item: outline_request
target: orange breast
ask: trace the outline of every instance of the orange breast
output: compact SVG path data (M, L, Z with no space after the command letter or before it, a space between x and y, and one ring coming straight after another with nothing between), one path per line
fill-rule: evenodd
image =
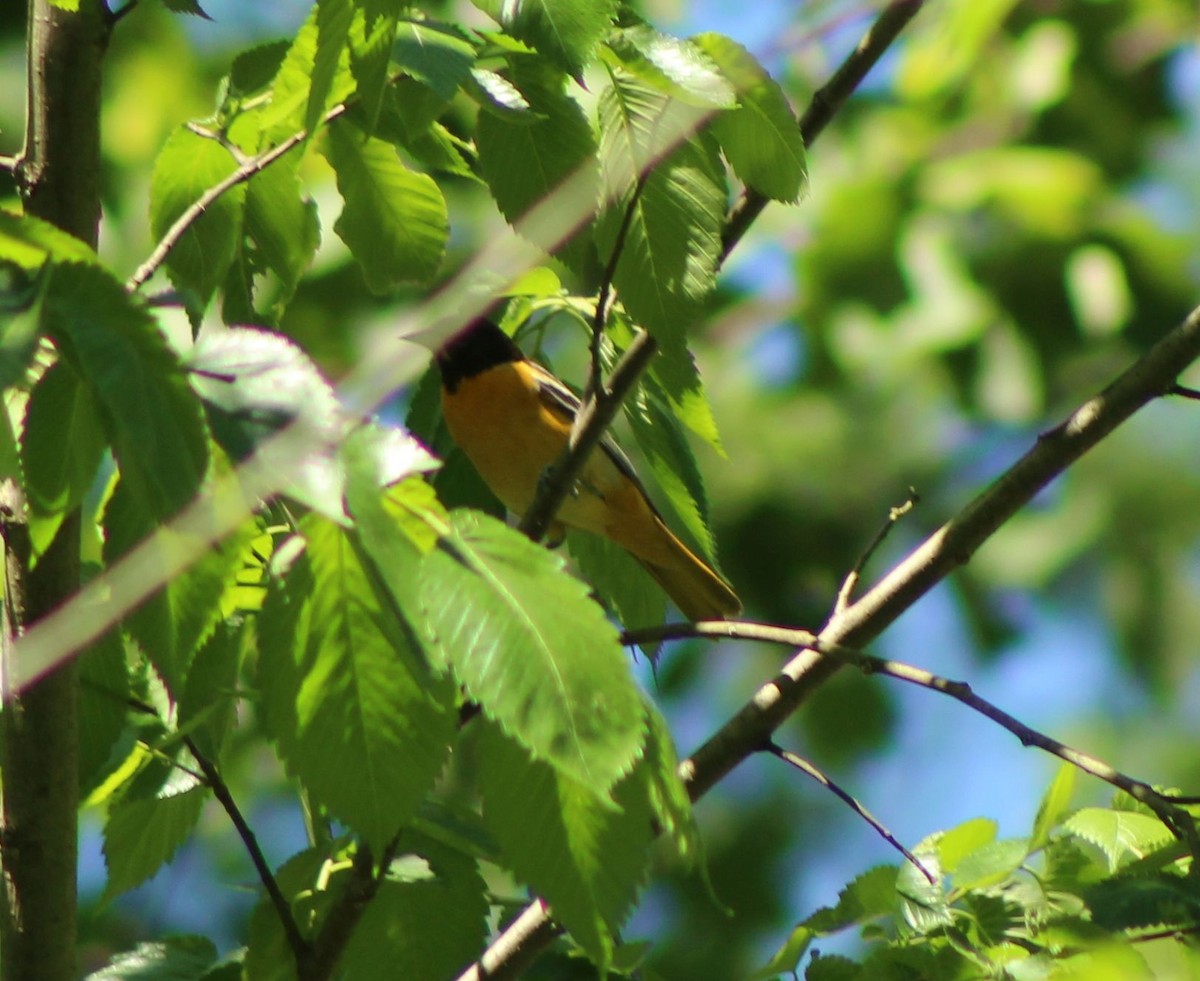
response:
M516 362L494 367L461 383L452 395L443 391L443 411L450 433L493 492L514 514L523 514L532 502L542 472L558 458L566 445L571 423L544 403L529 367ZM657 525L639 489L625 476L602 450L594 450L573 493L566 498L557 516L563 523L611 538L636 553L647 548L646 536L657 537Z

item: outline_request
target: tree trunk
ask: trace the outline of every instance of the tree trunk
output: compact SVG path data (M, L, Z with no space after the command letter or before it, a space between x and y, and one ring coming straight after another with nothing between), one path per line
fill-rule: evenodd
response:
M78 774L78 680L74 663L68 663L5 702L2 721L3 817L3 949L0 973L4 981L73 981L77 978L76 917ZM16 171L27 213L52 223L95 247L100 213L100 71L110 24L109 12L99 0L81 0L77 13L56 8L47 0L30 0L28 38L28 99L26 145ZM5 653L24 626L50 613L79 587L80 515L67 514L52 543L31 573L22 501L15 487L4 493L5 597Z

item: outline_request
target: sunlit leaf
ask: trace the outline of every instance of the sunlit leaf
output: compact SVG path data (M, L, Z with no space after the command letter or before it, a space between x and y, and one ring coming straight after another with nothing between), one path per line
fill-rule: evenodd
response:
M642 741L644 723L638 694L615 632L582 583L565 573L561 559L490 518L475 512L454 512L451 532L426 558L421 594L449 664L470 695L510 737L599 796L630 768Z
M424 282L435 275L440 265L449 235L446 203L436 183L426 175L414 172L405 167L390 144L363 134L349 124L339 122L331 125L324 149L337 174L337 184L346 204L334 227L362 267L368 286L375 292L385 292L404 282Z

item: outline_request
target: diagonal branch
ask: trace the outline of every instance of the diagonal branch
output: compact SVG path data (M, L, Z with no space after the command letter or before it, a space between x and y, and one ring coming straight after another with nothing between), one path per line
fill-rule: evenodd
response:
M695 624L679 623L628 631L621 637L624 644L650 644L686 638L735 639L779 644L814 651L836 663L853 666L867 675L877 674L890 677L949 696L999 725L1017 737L1024 747L1034 746L1123 791L1152 809L1172 832L1192 846L1192 854L1200 854L1200 844L1193 821L1181 808L1190 798L1160 792L1150 784L1121 772L1096 757L1073 748L1025 724L990 701L976 694L968 683L945 678L913 665L870 655L856 648L826 641L809 631L760 623L715 621Z
M919 871L931 885L937 885L937 877L908 849L869 811L854 797L814 764L795 753L784 749L773 742L767 747L770 753L789 765L813 779L834 795L866 822L884 841L897 851Z
M847 58L826 84L814 94L799 124L804 146L810 147L902 31L921 9L925 0L893 0L880 13L853 53ZM771 199L748 187L729 213L722 239L722 261L728 256Z
M646 369L657 348L656 341L644 331L637 335L614 370L605 388L593 394L580 409L568 446L560 458L549 468L540 481L535 499L520 522L519 529L534 541L540 540L548 529L558 508L577 479L589 455L597 446L615 417L623 401Z
M245 161L226 177L203 193L180 215L163 236L151 254L138 268L125 284L129 291L137 290L150 278L181 240L193 223L199 219L210 206L231 189L249 180L309 138L309 130L304 129L293 134L274 147ZM328 111L320 120L325 125L343 114L350 108L350 103L341 103Z
M1200 357L1200 306L1098 395L1086 402L1059 425L1041 435L1034 446L958 515L931 536L858 601L838 612L818 635L800 632L792 639L801 650L679 768L692 800L698 800L740 763L769 743L774 732L812 693L842 666L842 662L817 651L831 653L868 644L937 584L943 581L1044 487L1146 404L1172 391L1179 373ZM459 981L516 977L561 930L538 903L530 905L518 920L522 933L519 944L503 933L479 962L460 974ZM691 625L688 629L733 637L750 628L746 624L714 622ZM649 642L653 636L640 631L626 640ZM1157 813L1163 817L1170 799L1159 796ZM491 956L500 947L513 952L507 960ZM1164 817L1164 822L1176 832L1190 833ZM1130 780L1134 795L1151 799ZM1069 761L1076 765L1089 760L1080 754Z

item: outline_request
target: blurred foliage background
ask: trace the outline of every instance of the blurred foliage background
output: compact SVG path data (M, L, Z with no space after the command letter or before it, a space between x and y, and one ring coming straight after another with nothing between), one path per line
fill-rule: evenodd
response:
M894 507L915 488L921 499L868 566L868 582L954 513L1071 407L1092 395L1200 301L1200 67L1195 0L946 0L930 4L810 153L811 193L797 208L770 207L735 253L696 348L729 459L701 450L723 564L754 618L815 628L828 616L838 585ZM971 681L985 695L1025 720L1150 782L1200 789L1200 680L1196 644L1200 626L1200 406L1175 398L1149 408L1038 498L959 573L895 626L878 652ZM765 759L744 765L699 807L717 903L694 878L665 880L648 894L628 933L655 938L657 968L667 977L742 977L785 937L787 929L863 869L895 856L852 815L817 788ZM977 814L999 818L1003 833L1023 833L1054 765L936 696L842 673L781 734L781 741L831 771L907 843ZM308 6L299 0L255 5L206 2L212 21L170 15L162 4L143 2L114 32L104 89L105 259L118 271L131 271L152 247L144 211L153 159L173 126L208 112L232 53L297 25ZM113 906L99 904L104 872L95 840L85 841L84 896L97 953L126 945L131 936L198 925L227 941L253 899L227 884L253 879L244 856L215 812L200 839L155 880ZM822 0L799 6L776 0L733 12L725 4L646 0L645 15L672 32L724 31L750 47L784 84L798 112L852 46L881 4ZM363 329L396 319L413 296L372 297L340 242L329 234L282 323L335 378L358 358ZM684 754L714 730L781 663L779 650L695 646L672 649L645 682L664 705ZM242 754L231 777L270 855L284 856L302 840L300 817L280 804L285 779L275 760L257 747ZM23 3L0 6L0 154L18 151L23 115ZM451 187L452 269L502 222L479 188L466 179ZM467 3L441 7L451 19L479 20ZM322 187L321 158L308 156L310 186Z

